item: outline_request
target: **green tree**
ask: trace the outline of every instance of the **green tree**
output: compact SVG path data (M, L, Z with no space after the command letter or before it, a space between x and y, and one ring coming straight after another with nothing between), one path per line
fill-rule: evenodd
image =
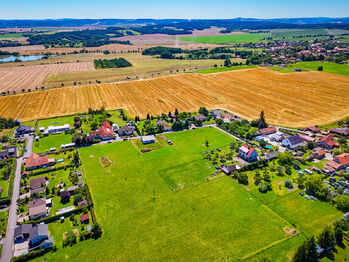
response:
M93 238L96 239L100 237L101 237L102 233L102 230L99 224L97 222L93 224L92 229L91 228Z
M229 57L226 57L225 61L224 62L224 66L226 67L230 67L231 65L231 61Z
M70 246L74 246L72 245L76 244L76 235L71 231L69 231L66 236L66 237L63 241L63 247Z
M314 176L309 177L305 183L305 187L311 192L317 196L317 197L322 199L326 199L328 193L328 189L326 185L326 184L323 183L321 176L317 175L312 175Z
M265 120L264 111L262 110L260 114L259 124L258 125L258 129L262 129L267 127L266 121Z
M91 124L91 128L92 130L96 130L98 127L98 123L96 122L92 122Z
M318 237L318 242L319 246L320 246L325 249L332 247L335 245L335 241L334 234L333 230L331 226L326 226L324 230L322 232Z
M74 196L74 205L76 205L77 206L79 202L81 202L83 199L83 195L80 193L76 194Z
M348 210L349 210L349 196L345 195L342 194L342 195L337 196L333 201L336 207L341 210L345 212Z

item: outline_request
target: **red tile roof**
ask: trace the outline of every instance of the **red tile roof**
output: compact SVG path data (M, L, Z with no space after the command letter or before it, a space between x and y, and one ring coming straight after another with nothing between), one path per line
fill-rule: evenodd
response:
M335 159L339 164L340 162L340 165L344 166L349 165L349 153L343 153L341 154L336 156Z
M84 214L80 216L80 220L83 222L89 220L89 215L88 214Z
M325 136L318 141L319 142L323 142L330 146L331 147L336 147L340 145L336 142L335 141L332 135L328 135L326 136Z
M260 134L265 134L263 135L268 134L275 133L276 131L276 127L274 126L269 126L269 127L258 130L259 135Z
M26 159L26 168L38 167L39 166L48 165L49 163L48 157L46 156L42 157L36 154L32 154L31 156Z

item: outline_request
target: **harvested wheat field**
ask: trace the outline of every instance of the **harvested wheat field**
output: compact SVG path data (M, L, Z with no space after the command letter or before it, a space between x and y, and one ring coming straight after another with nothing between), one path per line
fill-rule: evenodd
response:
M250 120L257 118L261 110L265 110L267 122L292 127L300 127L309 125L329 123L349 115L349 77L321 72L307 72L284 74L272 71L265 68L254 68L213 74L202 74L192 73L167 76L144 80L105 84L61 88L3 97L0 98L0 116L18 119L27 120L73 114L77 112L84 112L89 108L97 108L104 106L108 109L125 108L131 116L137 115L143 117L148 113L155 115L165 112L172 111L177 108L181 111L197 111L200 106L205 106L210 109L217 108L223 108Z
M43 81L49 74L61 72L81 71L90 70L94 70L94 66L92 62L81 62L79 63L50 64L42 65L25 66L17 67L0 67L0 92L14 91L19 92L24 88L26 92L29 89L33 90L36 88L40 88Z

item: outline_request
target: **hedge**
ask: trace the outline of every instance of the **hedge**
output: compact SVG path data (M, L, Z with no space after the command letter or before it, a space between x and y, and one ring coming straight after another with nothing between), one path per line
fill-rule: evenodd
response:
M46 218L41 219L36 221L27 221L24 223L29 224L39 224L43 222L47 224L55 221L60 219L61 216L67 217L73 214L81 213L84 207L80 207L62 214L57 215Z
M31 260L35 258L43 255L51 250L53 248L48 248L50 249L41 249L32 251L24 255L22 255L17 257L13 257L11 261L16 262L26 261Z
M61 170L66 168L70 168L76 166L73 164L70 165L58 167L53 168L48 170L44 170L32 173L28 173L28 175L29 177L38 175L47 173L56 171Z
M240 171L250 171L258 168L262 168L268 166L269 161L265 159L261 160L260 160L249 164L241 168Z

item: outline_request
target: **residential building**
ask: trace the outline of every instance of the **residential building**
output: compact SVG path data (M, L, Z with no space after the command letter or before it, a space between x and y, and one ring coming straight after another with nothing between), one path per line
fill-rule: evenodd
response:
M239 156L246 161L249 162L257 161L258 154L256 150L254 148L250 147L247 145L242 145L239 149Z
M19 243L24 241L28 239L30 234L30 232L32 228L32 224L22 224L15 228L14 235L14 241L15 243Z
M305 128L304 131L316 133L320 133L321 131L321 129L315 126L312 126Z
M6 147L6 149L4 151L0 152L0 160L3 160L13 158L17 158L18 154L18 151L17 146L9 146L11 147Z
M310 136L306 135L299 134L301 135L299 135L304 141L304 142L308 143L309 142L316 142L316 139Z
M141 140L143 144L147 144L154 143L155 141L155 136L153 135L149 135L147 136L141 136Z
M313 151L312 154L316 159L320 159L319 160L324 158L325 156L325 151L323 150L316 150L318 151Z
M277 132L275 131L277 131L275 126L269 126L266 128L260 129L258 130L258 134L263 135L267 135L272 134Z
M277 158L277 156L278 152L274 151L275 152L271 152L265 155L265 159L272 160L276 158Z
M44 168L55 162L55 160L54 159L50 159L46 156L42 156L42 157L36 154L33 154L27 158L26 161L26 170L31 170L39 168Z
M98 128L98 130L90 132L88 135L89 136L90 136L94 139L100 139L104 141L105 140L109 140L114 138L114 133L111 127L109 122L105 121L103 125L102 126Z
M16 129L15 134L17 136L27 134L31 134L35 132L35 129L33 127L21 125L22 126L20 126Z
M210 113L212 117L212 118L217 119L222 119L222 111L218 109L216 110L210 112Z
M346 128L332 128L330 129L330 133L331 133L343 136L348 136L349 134L349 127L344 127Z
M120 127L117 132L118 132L118 135L121 136L128 136L133 135L134 131L134 127L132 126L123 126L125 127Z
M48 226L47 224L39 224L34 227L32 227L30 231L29 242L29 251L31 251L35 249L40 248L40 246L45 240L49 239L49 235Z
M206 121L207 117L201 114L197 115L195 115L194 118L196 121Z
M29 184L29 188L31 189L35 189L43 187L47 187L49 185L49 181L47 177L43 176L41 177L30 179Z
M340 146L339 145L334 139L335 138L331 135L327 135L323 137L316 143L320 146L324 148L330 149L336 147Z
M156 127L161 126L163 126L165 132L166 131L170 131L173 129L164 121L157 121L156 123Z
M335 161L341 165L340 168L340 169L344 169L348 167L349 167L349 153L343 153L334 157L334 161Z
M35 199L29 202L28 206L29 214L29 219L32 220L36 220L41 218L47 216L46 200L45 198L41 198L39 199Z
M290 149L293 149L304 144L304 142L302 138L298 135L294 136L292 136L284 139L282 140L282 144L286 147Z

